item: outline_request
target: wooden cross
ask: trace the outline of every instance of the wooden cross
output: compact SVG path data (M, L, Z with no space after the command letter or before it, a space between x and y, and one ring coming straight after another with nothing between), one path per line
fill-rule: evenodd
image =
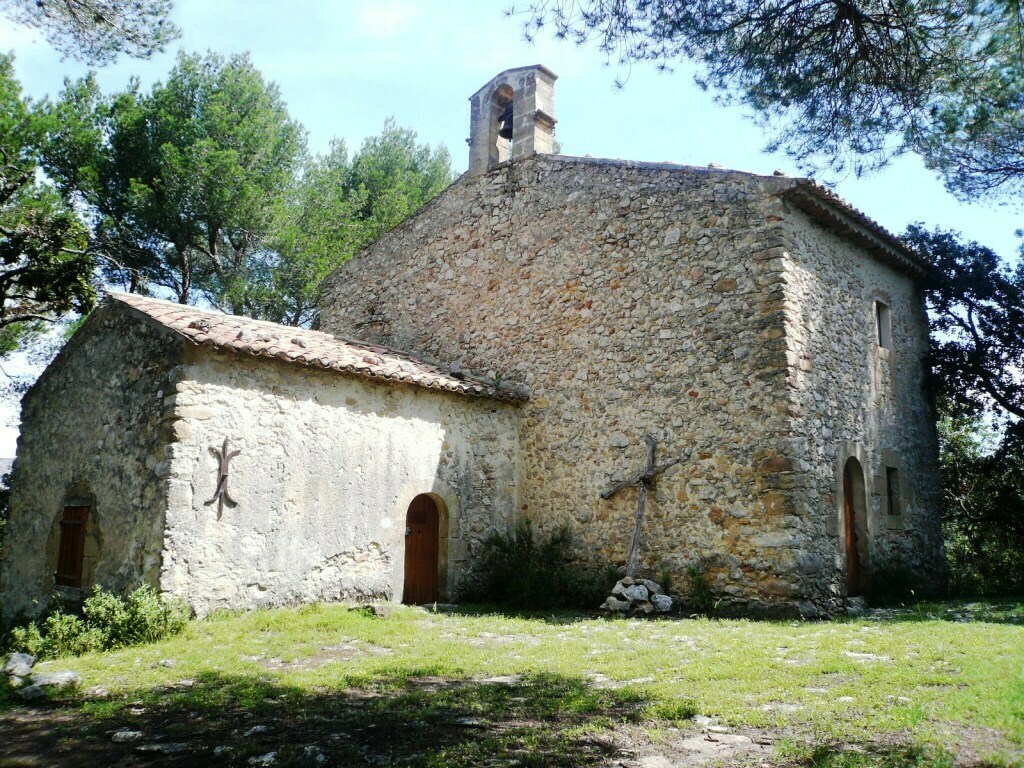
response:
M635 577L637 568L642 525L648 491L651 487L656 476L687 459L690 454L689 448L684 455L659 465L655 465L656 439L651 435L647 435L647 461L646 468L639 473L614 485L600 494L601 498L606 500L619 491L625 488L634 486L638 487L638 501L635 516L635 522L626 574L630 577Z

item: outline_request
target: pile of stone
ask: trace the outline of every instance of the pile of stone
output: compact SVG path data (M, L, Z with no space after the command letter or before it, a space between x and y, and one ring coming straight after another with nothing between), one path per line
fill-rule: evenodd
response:
M612 613L631 615L651 615L657 613L669 613L673 607L673 598L665 594L661 586L652 580L646 579L637 579L627 576L617 582L611 594L601 606L601 608Z
M26 701L33 701L48 698L50 691L77 686L80 681L79 675L72 671L50 672L32 672L36 660L32 655L21 653L12 653L7 656L1 670L7 677L11 687L18 689L19 696Z

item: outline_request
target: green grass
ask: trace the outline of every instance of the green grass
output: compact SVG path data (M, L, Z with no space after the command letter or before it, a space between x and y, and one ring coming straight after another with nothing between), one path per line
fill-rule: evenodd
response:
M131 745L110 745L108 732L124 727L142 730L148 738L190 745L181 765L196 765L195 754L207 755L205 764L246 765L251 757L277 750L279 765L304 765L303 749L313 744L337 764L483 765L496 755L512 755L518 765L601 765L621 750L621 733L654 749L699 731L695 716L709 717L737 733L760 734L773 742L774 763L835 768L950 765L954 758L995 766L1024 764L1024 610L1016 603L930 605L885 617L823 623L693 619L651 621L600 619L575 615L515 616L483 612L435 613L399 606L387 619L332 604L217 616L192 623L182 635L160 643L53 662L50 669L74 669L83 676L82 692L61 702L61 717L71 716L60 743L84 739L82 749L131 749ZM9 692L0 692L0 731L5 713L24 711ZM267 727L245 738L246 730L261 724Z

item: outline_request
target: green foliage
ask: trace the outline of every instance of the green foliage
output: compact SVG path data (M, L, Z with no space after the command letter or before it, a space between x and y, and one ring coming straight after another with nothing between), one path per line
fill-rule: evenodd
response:
M579 44L595 44L621 64L651 60L666 70L684 58L698 64L697 84L715 90L723 101L743 104L776 137L768 148L783 149L812 171L825 165L841 172L851 162L856 173L880 167L895 155L912 150L945 177L948 187L966 197L981 193L1021 191L1024 180L1024 112L1024 58L1019 54L1022 26L1019 3L1000 0L865 0L853 3L842 0L797 0L781 2L698 0L682 3L665 0L534 0L527 4L525 30L528 38L547 28Z
M608 586L571 563L571 534L566 524L545 535L535 533L531 520L527 518L518 523L514 530L508 534L494 532L485 540L479 559L479 570L475 578L462 584L462 599L475 602L493 602L513 609L536 610L569 607L593 607L600 603Z
M1018 373L1024 369L1024 263L1012 268L1001 261L993 251L975 242L962 242L957 233L942 230L928 231L919 226L910 226L902 237L934 265L927 279L926 290L932 339L932 364L938 391L957 408L976 415L989 408L1024 419L1024 381Z
M444 147L431 148L416 143L416 133L411 130L397 127L392 119L387 119L381 134L367 139L352 160L348 187L358 202L358 218L368 225L367 240L374 239L403 221L450 184L452 180L449 154Z
M947 409L940 422L940 456L943 475L943 527L951 573L950 589L956 594L970 595L1024 594L1024 435L1019 422L1010 425L1001 436L980 418Z
M0 476L0 550L2 550L6 528L10 510L10 495L11 473L7 472Z
M689 603L693 611L699 614L710 615L714 610L716 603L712 589L702 568L694 563L686 568L686 573L689 584Z
M100 65L112 62L122 53L132 57L149 58L179 36L179 31L168 19L172 4L171 0L134 0L127 2L116 0L0 0L0 11L19 23L41 30L51 44L64 55L79 58L91 64Z
M26 335L38 330L39 323L52 322L70 311L87 312L95 302L95 290L92 284L92 259L85 251L87 232L72 208L54 189L38 180L45 123L41 108L22 97L20 86L14 78L12 58L0 54L0 299L0 353L13 351Z
M182 304L202 298L229 312L292 325L316 324L320 282L337 266L412 213L452 182L448 151L417 144L415 133L387 121L381 135L369 138L351 159L344 143L336 140L326 156L307 158L303 128L289 117L276 85L265 81L246 56L223 58L209 53L206 57L181 55L167 80L143 94L136 83L120 93L104 97L93 75L66 85L58 101L48 107L46 169L66 195L74 195L89 207L93 224L90 250L98 255L105 278L135 293L157 286L170 289Z
M124 598L97 587L83 603L80 615L59 607L45 618L41 625L35 622L11 629L7 645L9 650L29 653L39 658L59 658L153 642L180 632L188 622L189 610L181 599L164 600L150 586L141 586Z
M246 313L263 319L295 325L315 324L320 284L328 274L387 230L404 220L453 181L447 150L417 144L415 132L397 127L388 119L381 134L368 139L351 159L344 142L336 139L327 155L312 158L292 185L278 210L272 233L248 288L252 299Z
M270 230L275 204L290 182L304 153L304 129L290 118L276 85L265 82L246 54L225 57L181 54L165 82L155 84L148 94L140 93L137 82L122 93L103 97L93 76L66 85L58 102L49 108L49 142L46 152L46 170L64 190L86 202L95 220L93 249L104 254L106 275L132 291L152 284L171 288L183 303L192 300L196 290L223 307L240 313L246 300L245 288L251 260Z

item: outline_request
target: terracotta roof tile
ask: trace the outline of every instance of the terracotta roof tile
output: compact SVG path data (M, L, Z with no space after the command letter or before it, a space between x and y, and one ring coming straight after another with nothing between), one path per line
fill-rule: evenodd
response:
M472 396L522 402L528 398L524 393L505 387L499 387L467 375L453 373L403 352L339 338L327 333L280 325L169 302L137 295L109 292L108 301L122 304L140 312L194 344L235 351L297 364Z

